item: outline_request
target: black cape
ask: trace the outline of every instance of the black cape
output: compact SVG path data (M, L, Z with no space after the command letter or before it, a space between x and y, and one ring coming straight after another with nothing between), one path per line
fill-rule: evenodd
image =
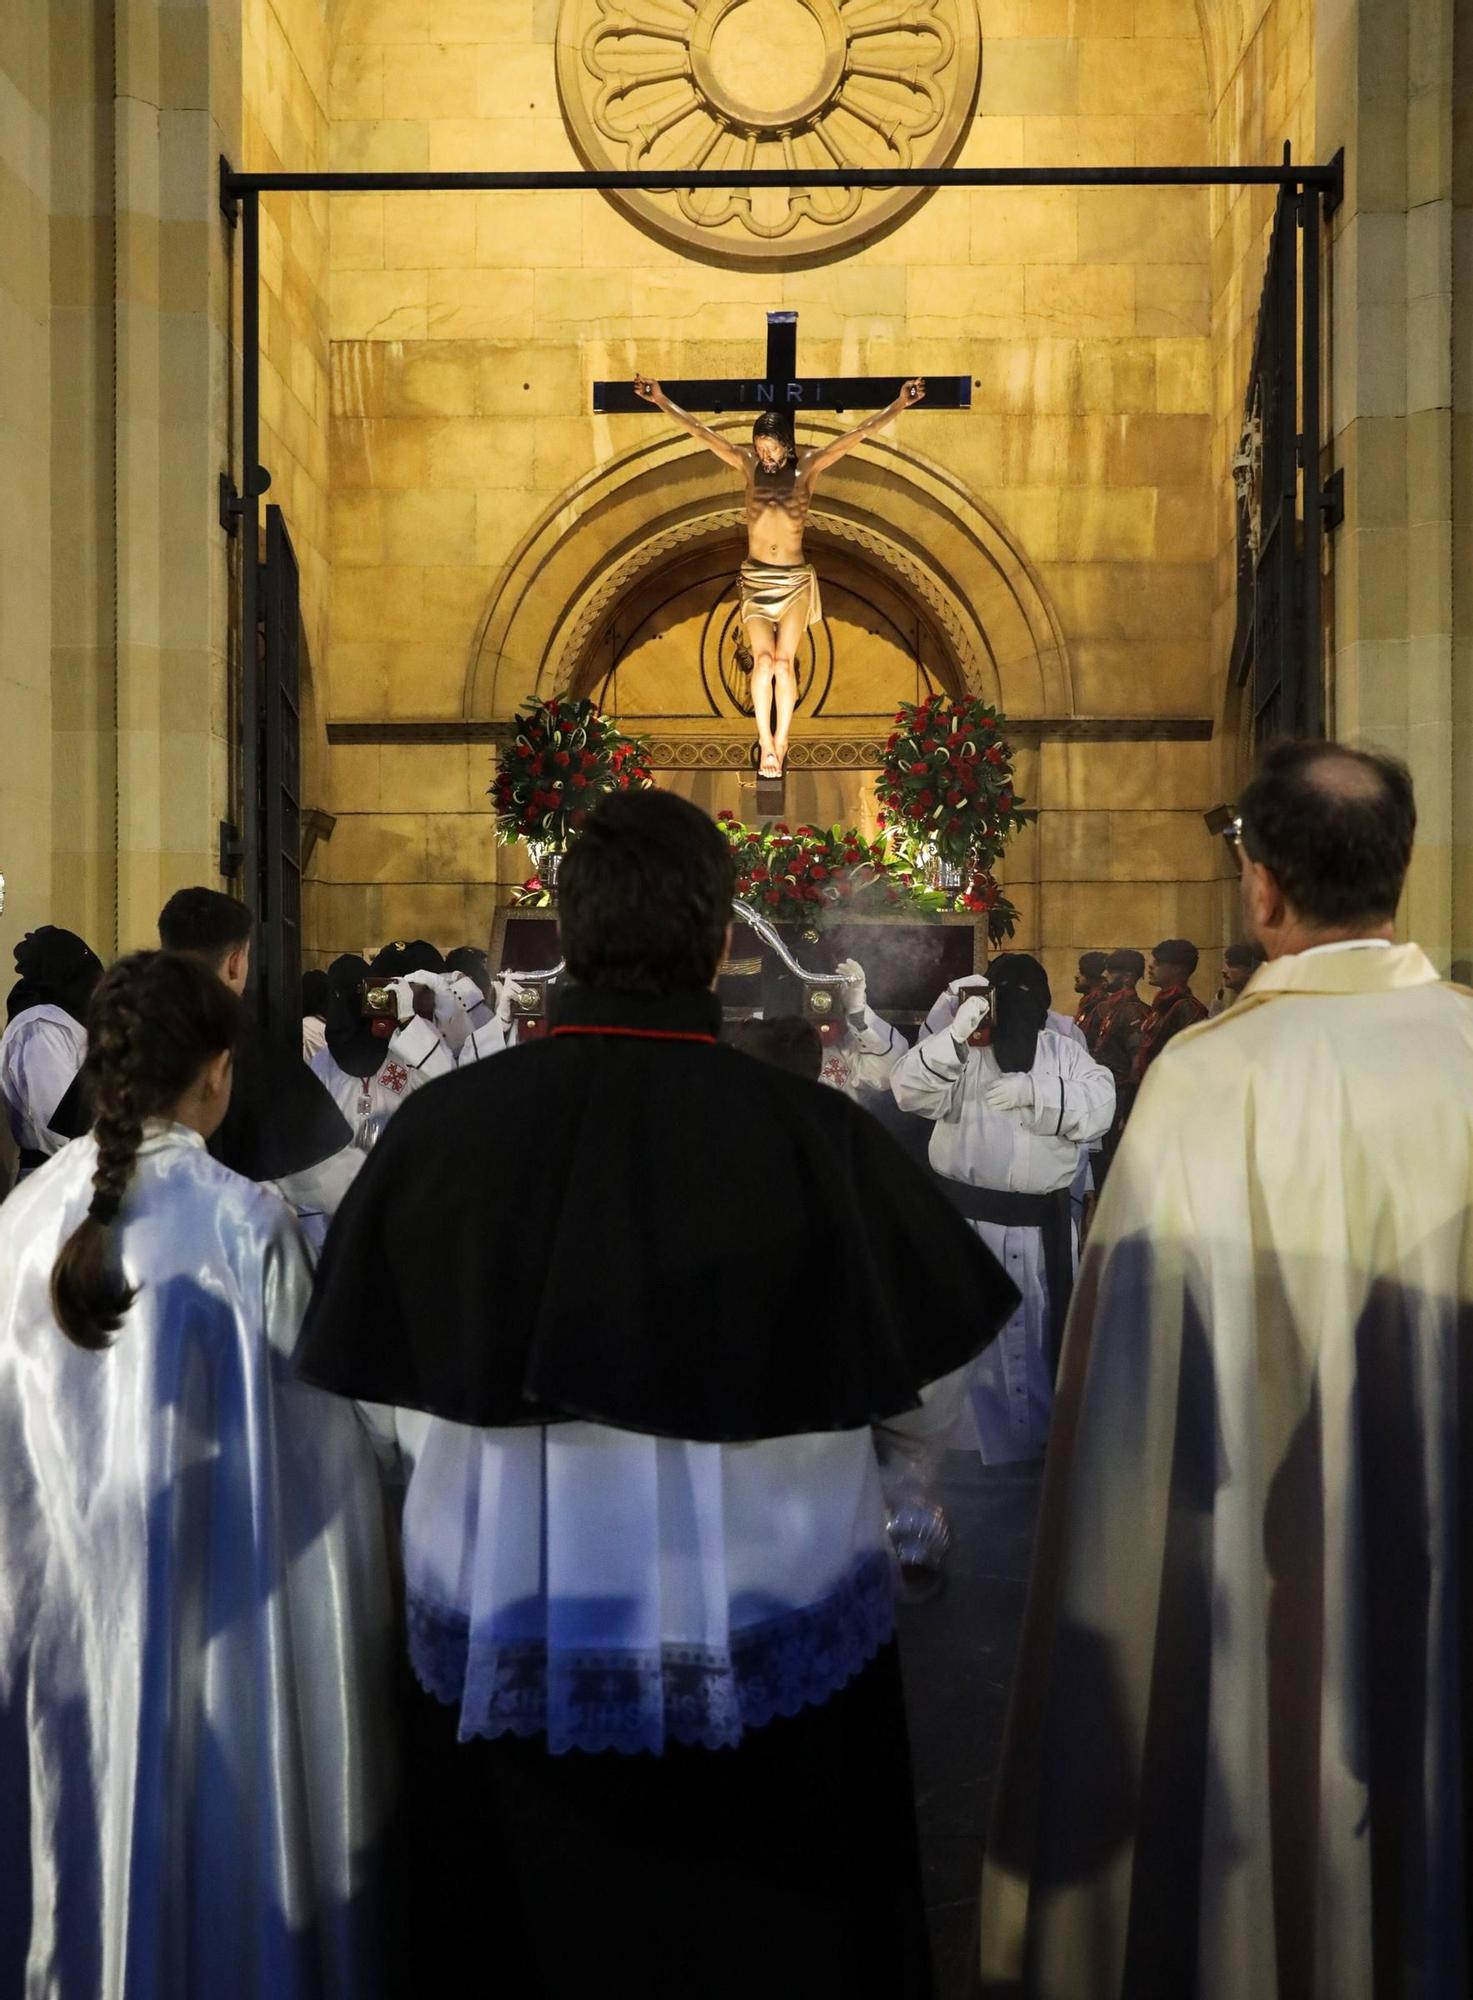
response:
M207 1144L211 1155L234 1172L258 1183L305 1171L353 1144L353 1130L324 1085L303 1062L299 1045L281 1046L253 1027L246 1030L236 1048L231 1101L225 1119ZM86 1067L63 1096L49 1127L62 1138L79 1137L91 1128L92 1119Z
M1016 1288L945 1198L874 1120L840 1094L717 1045L719 1006L707 993L656 1002L574 988L560 994L554 1035L425 1086L399 1108L340 1207L329 1234L297 1362L303 1378L333 1392L491 1428L582 1418L636 1431L715 1443L862 1427L917 1407L922 1387L968 1362L1015 1310Z

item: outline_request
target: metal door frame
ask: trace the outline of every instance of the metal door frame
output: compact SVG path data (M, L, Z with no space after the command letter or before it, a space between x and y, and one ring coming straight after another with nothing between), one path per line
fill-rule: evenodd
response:
M264 927L262 835L249 803L259 796L263 687L255 667L260 588L261 503L272 482L260 458L260 200L265 193L325 193L612 191L672 192L757 186L951 190L996 187L1034 188L1273 187L1297 203L1304 240L1302 303L1303 463L1306 644L1312 634L1318 685L1319 550L1326 495L1320 485L1319 364L1321 215L1331 215L1343 199L1343 155L1328 163L1230 167L1029 167L637 172L622 171L273 173L239 173L222 156L218 192L223 212L238 232L241 256L241 474L238 487L222 479L222 519L242 541L238 641L242 673L240 797L245 807L239 845L246 893Z

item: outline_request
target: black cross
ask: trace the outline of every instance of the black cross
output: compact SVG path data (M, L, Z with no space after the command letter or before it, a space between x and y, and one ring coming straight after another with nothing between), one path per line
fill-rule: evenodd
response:
M819 410L838 411L884 408L896 399L907 377L881 378L849 377L807 378L796 375L797 313L793 311L768 312L766 376L756 380L729 379L659 380L669 398L687 412L749 411L754 418L768 409L793 415ZM606 381L593 384L594 414L658 413L656 406L638 396L631 381ZM972 382L969 376L926 376L925 409L970 409Z

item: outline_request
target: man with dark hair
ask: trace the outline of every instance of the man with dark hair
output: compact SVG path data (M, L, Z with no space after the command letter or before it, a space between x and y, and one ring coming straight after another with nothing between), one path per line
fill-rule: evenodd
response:
M1107 994L1106 977L1107 953L1092 949L1080 955L1074 989L1079 999L1075 1020L1085 1037L1087 1045L1093 1054L1098 1012Z
M1178 1036L1151 1067L1118 1154L1079 1273L1043 1498L1037 1557L984 1879L981 1969L987 1994L1048 1993L1055 2000L1120 2000L1124 1995L1325 1996L1464 1992L1469 1964L1473 1798L1463 1776L1473 1669L1473 1575L1468 1552L1470 1322L1473 1318L1473 1004L1393 929L1416 822L1408 773L1392 760L1320 742L1276 748L1242 796L1236 833L1245 926L1268 960L1230 1011Z
M1137 1092L1152 1063L1177 1034L1207 1017L1207 1008L1192 991L1189 983L1198 966L1199 956L1196 947L1184 939L1167 939L1155 947L1146 970L1147 981L1157 992L1140 1028L1140 1038L1132 1074L1132 1093Z
M169 898L158 916L159 943L166 950L190 954L205 961L234 993L243 995L248 981L254 920L249 906L237 899L202 886L184 887Z
M1262 948L1255 943L1237 942L1228 945L1224 951L1220 986L1211 1011L1214 1017L1224 1012L1238 999L1265 958Z
M1146 972L1146 960L1140 952L1123 947L1111 952L1106 959L1105 992L1095 1017L1094 1056L1111 1073L1116 1085L1116 1114L1109 1133L1104 1138L1095 1169L1096 1190L1102 1191L1135 1095L1134 1076L1144 1025L1151 1010L1137 989Z
M445 1979L479 1945L487 1882L497 1882L500 1935L522 1935L530 1965L505 1976L509 1991L571 1997L622 1984L671 1999L851 1991L918 1996L929 1989L902 1706L891 1633L891 1569L872 1425L925 1437L955 1420L970 1359L1012 1309L1014 1289L924 1174L846 1097L722 1047L714 978L727 947L734 879L730 847L709 818L673 793L606 797L561 866L559 922L570 982L556 994L551 1035L419 1091L390 1122L343 1207L329 1240L299 1364L308 1380L379 1407L409 1469L403 1536L411 1654L423 1688L412 1762L425 1897L416 1934L445 1950Z
M212 1156L244 1178L273 1185L295 1212L314 1248L324 1239L327 1223L358 1164L349 1151L352 1132L302 1058L296 1039L273 1041L249 1026L234 1053L232 1097L224 1119L207 1143ZM161 947L200 959L234 993L243 994L249 980L253 918L245 903L202 885L177 890L160 912L158 926ZM88 1130L92 1114L80 1077L57 1112L70 1137Z

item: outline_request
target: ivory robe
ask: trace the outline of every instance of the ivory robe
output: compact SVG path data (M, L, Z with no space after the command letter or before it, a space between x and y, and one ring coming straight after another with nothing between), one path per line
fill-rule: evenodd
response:
M1073 2000L1168 1995L1174 2000L1452 2000L1467 1993L1473 1671L1473 995L1445 986L1415 945L1300 954L1261 968L1232 1012L1182 1033L1151 1069L1122 1142L1082 1260L1065 1346L1031 1590L982 1886L982 1991Z

